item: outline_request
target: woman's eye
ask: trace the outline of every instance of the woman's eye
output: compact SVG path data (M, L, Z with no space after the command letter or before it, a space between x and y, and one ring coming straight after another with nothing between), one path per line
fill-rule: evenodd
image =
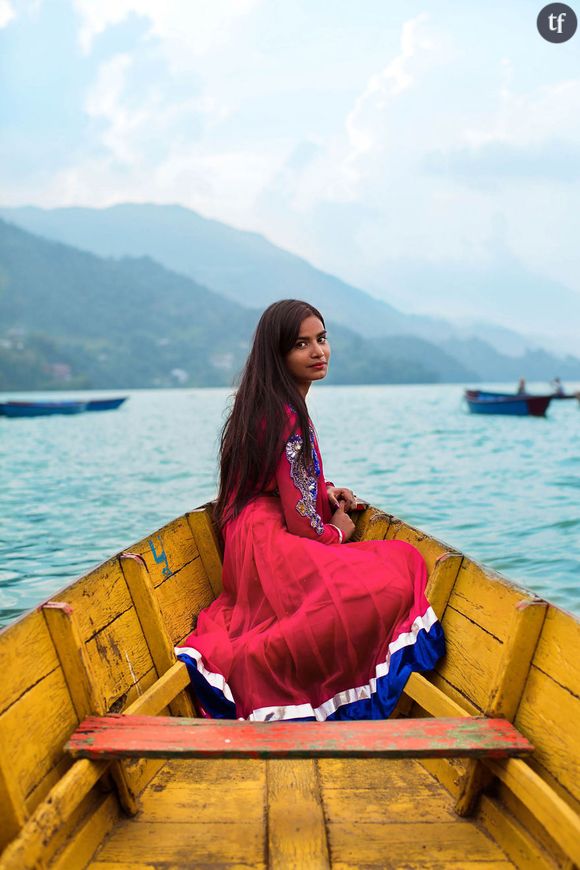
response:
M325 336L323 336L319 338L319 343L326 343L327 341L327 337Z

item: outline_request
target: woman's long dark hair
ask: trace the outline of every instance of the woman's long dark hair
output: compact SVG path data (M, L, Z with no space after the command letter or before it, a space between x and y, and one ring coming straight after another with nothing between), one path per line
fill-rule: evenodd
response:
M316 316L324 324L323 317L314 306L300 300L283 300L272 304L262 314L254 335L252 347L242 373L232 410L223 428L220 445L220 485L215 510L215 517L220 526L236 516L249 501L258 494L274 475L283 445L282 441L288 418L287 406L291 405L296 411L297 423L303 434L303 460L308 467L312 460L308 414L305 401L287 369L285 358L294 346L299 335L301 323L309 316Z

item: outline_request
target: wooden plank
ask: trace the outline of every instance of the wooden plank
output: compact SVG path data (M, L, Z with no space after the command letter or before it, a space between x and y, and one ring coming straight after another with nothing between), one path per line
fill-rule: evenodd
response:
M73 610L69 605L63 602L49 602L41 608L60 660L61 666L79 722L91 713L102 715L107 711L100 689L100 685L95 678L85 646L82 640ZM135 792L132 787L131 776L121 764L115 763L112 768L112 773L119 790L119 796L124 809L131 814L135 814L138 809Z
M34 612L27 615L21 620L0 632L0 672L2 679L0 686L0 714L4 711L29 689L59 666L59 662L43 618L39 612Z
M195 788L206 792L214 789L218 794L225 791L233 781L237 789L254 789L256 793L265 791L266 785L266 762L253 759L242 759L238 760L226 759L171 759L166 762L151 785L153 791L159 788L172 787L179 782L195 783Z
M51 866L51 870L69 870L86 867L93 855L119 819L120 811L115 795L101 796L100 806L76 829L72 832L70 840L58 855ZM121 869L117 865L117 870Z
M513 720L519 705L546 615L547 604L539 599L530 601L521 601L513 612L512 621L506 642L504 644L496 675L490 690L488 700L484 710L486 715Z
M196 625L199 612L210 604L214 600L215 596L200 558L196 559L155 589L163 619L172 642L173 646L179 646L186 637L192 632Z
M101 786L97 785L93 787L67 819L63 820L63 825L50 839L45 842L42 858L46 864L53 870L54 862L60 863L63 851L68 852L72 840L76 840L77 836L83 838L83 830L86 824L94 817L95 821L95 828L98 827L98 820L105 798L110 798L116 809L115 818L121 817L122 813L116 794L105 787L105 783ZM92 850L86 859L91 858L99 843L95 840ZM76 863L71 866L80 866Z
M121 557L121 564L130 593L158 676L168 671L176 662L175 652L163 620L152 582L142 557L125 552ZM169 702L172 715L193 717L195 712L191 699L183 690Z
M446 610L442 624L445 631L447 654L435 671L440 674L466 697L483 710L496 674L498 660L501 655L502 644L492 635L454 609L452 605L453 597Z
M75 610L79 625L79 631L86 642L132 606L131 599L116 555L53 596L52 600L65 602Z
M460 553L447 552L438 556L430 573L426 591L426 596L438 618L442 620L459 572L463 557Z
M580 800L574 797L549 770L538 761L534 754L526 759L531 769L535 771L580 817Z
M266 763L253 760L207 760L179 760L167 762L142 796L142 811L138 820L161 825L166 822L196 825L199 829L206 823L211 824L219 821L222 830L221 839L227 839L229 835L228 826L243 822L262 829L264 822L266 783ZM193 854L190 859L198 867L201 863L199 855Z
M421 531L399 520L393 522L389 531L389 539L405 541L415 547L420 552L424 559L427 567L428 574L430 575L434 572L438 560L445 556L450 555L459 556L461 561L462 556L454 549Z
M210 720L115 715L87 718L70 738L66 748L73 757L104 758L143 757L200 757L299 758L349 756L354 758L379 756L386 758L455 756L460 757L501 757L532 752L533 746L509 724L502 720L477 718L396 720L345 722L262 723L224 720L217 728Z
M411 544L420 552L425 561L429 578L426 591L426 597L440 620L442 619L456 581L461 564L464 557L448 545L401 521L393 518L388 531L388 540L401 540Z
M516 726L532 740L537 742L537 747L534 757L537 762L547 769L576 800L580 800L580 756L578 750L578 722L580 722L580 698L555 682L543 672L532 666L515 720Z
M370 507L365 510L360 512L354 512L350 515L355 525L355 531L350 541L381 540L385 539L391 520L391 516L373 507Z
M477 817L510 859L521 870L540 870L540 868L553 868L553 863L543 849L537 845L529 834L504 807L486 795L482 795Z
M219 821L224 824L240 821L262 823L264 815L265 791L265 783L259 787L252 783L239 785L236 779L235 762L231 762L229 770L229 781L225 789L208 789L206 781L201 785L195 782L193 778L185 779L182 775L176 783L170 783L162 787L156 779L153 789L146 789L142 798L142 814L148 821L160 823L167 821L189 823L194 817L197 823Z
M405 693L417 703L420 707L433 716L438 717L467 717L471 714L448 696L439 688L429 681L424 675L414 672L410 676L405 687Z
M127 549L131 552L144 558L155 589L168 578L199 557L199 550L186 517L182 516L172 521L157 531Z
M467 557L464 557L449 604L457 611L498 639L503 640L508 637L511 627L513 610L523 601L532 601L536 598L530 593L514 585L508 580L490 569L480 565Z
M10 760L19 789L25 798L62 758L64 743L77 726L78 720L62 673L59 669L52 672L28 691L3 714L3 745L5 754Z
M489 768L530 810L542 824L573 862L580 865L580 817L533 770L524 761L517 759L509 759L504 761L486 761Z
M467 697L458 689L453 685L443 676L435 671L429 673L428 681L432 684L463 710L474 716L482 715L482 711L471 699Z
M86 870L158 870L159 865L156 866L151 863L139 862L123 862L121 866L117 861L104 861L96 860L89 863ZM230 870L229 865L227 870Z
M355 863L333 862L332 866L333 870L369 870L375 866L384 870L420 870L514 870L514 864L508 860L472 860L460 858L453 860L446 859L441 861L436 858L432 860L427 860L423 857L412 860L403 860L403 863L392 863L386 860L385 855L388 851L388 847L386 843L382 858L378 856L376 862ZM117 866L116 870L121 870Z
M352 540L356 541L381 540L385 540L393 518L388 514L373 508L368 508L357 520L355 533Z
M330 862L324 816L315 761L310 758L296 761L281 760L267 762L268 795L267 820L269 867L273 870L285 870L289 867L307 867L313 870L325 870L330 867Z
M3 735L3 723L0 717L0 807L2 811L2 824L0 828L0 852L18 833L25 822L28 815L23 794L15 774L14 768L5 750L5 741Z
M398 533L402 527L406 525L402 520L395 516L391 516L389 525L387 530L386 537L387 540L391 540L396 539Z
M188 685L190 681L186 665L182 662L177 662L167 671L130 705L123 711L123 715L140 715L155 716L170 703L173 698Z
M419 788L413 793L410 789L402 792L390 787L372 790L364 789L344 789L324 790L324 804L329 824L340 823L348 823L355 819L365 822L385 825L392 822L403 822L412 823L416 821L429 822L450 821L455 819L451 798L444 792L442 787L433 782L433 788Z
M2 854L2 870L19 870L23 868L36 866L49 842L61 828L108 767L108 762L98 762L83 760L73 765L65 775L50 792L50 798L40 804L25 825L19 835Z
M321 759L317 762L324 798L330 791L337 790L375 791L386 790L403 794L416 792L420 795L426 791L430 793L433 789L440 790L440 787L425 769L425 760L420 762L410 759L391 759L387 765L381 758L363 759L335 758L337 759Z
M180 868L214 866L244 865L251 867L262 865L264 854L264 833L262 820L257 824L239 822L226 825L219 822L205 822L197 823L192 819L185 823L168 822L164 823L153 823L146 820L121 821L104 844L97 857L99 861L117 862L123 865L140 862L157 866Z
M513 612L512 621L508 637L503 645L495 677L489 691L488 699L484 706L484 714L494 718L499 717L512 722L518 707L546 614L546 602L539 601L522 601ZM480 793L490 780L489 771L476 761L470 761L461 783L456 804L456 812L462 816L472 814Z
M564 867L568 870L573 870L570 860L562 850L557 842L525 804L509 788L506 784L498 780L494 795L505 813L515 819L520 826L525 830L527 836L531 840L550 857L550 866Z
M79 722L91 713L102 714L107 711L97 691L97 686L85 648L81 638L72 607L64 602L49 601L40 607L60 661L60 664Z
M548 610L533 662L534 666L546 674L563 687L576 694L580 685L580 622L570 614L564 612L550 605Z
M442 784L453 798L457 796L461 780L465 774L466 760L460 759L447 759L439 758L437 759L422 759L421 763L425 768L438 782Z
M147 862L142 862L124 861L121 863L114 861L94 861L89 864L87 870L269 870L263 862L252 863L230 862L225 863L221 862L214 862L201 864L194 858L187 863L173 864L154 864ZM485 868L479 868L479 870L495 870L486 866ZM68 868L63 868L63 870L68 870Z
M426 822L378 824L354 821L349 823L329 825L329 836L334 866L344 863L357 867L376 866L394 868L407 868L417 862L423 867L431 865L447 868L455 862L463 869L466 865L466 855L469 861L505 861L505 855L487 835L470 821L456 819L448 822Z
M208 507L202 507L187 514L187 520L199 551L204 568L215 597L219 595L222 590L222 555L217 533Z
M46 797L50 791L54 786L73 764L73 760L67 755L63 755L61 759L54 765L38 783L36 783L26 797L26 803L28 814L31 814Z
M86 643L87 650L95 676L101 692L106 709L110 710L132 687L138 685L143 676L150 671L153 665L148 646L142 633L140 623L129 596L132 607L109 624Z

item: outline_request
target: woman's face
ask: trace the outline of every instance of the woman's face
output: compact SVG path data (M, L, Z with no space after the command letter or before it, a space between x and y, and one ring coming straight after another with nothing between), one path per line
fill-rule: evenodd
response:
M326 337L326 329L318 317L311 315L302 321L297 339L294 346L286 356L286 365L289 372L300 388L303 395L307 392L311 383L322 379L326 376L330 354L330 346Z

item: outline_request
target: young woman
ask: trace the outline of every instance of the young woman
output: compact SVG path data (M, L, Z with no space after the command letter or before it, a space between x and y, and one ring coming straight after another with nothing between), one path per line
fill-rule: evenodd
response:
M261 317L234 403L221 437L221 473L216 515L224 537L223 592L199 617L197 628L176 652L188 667L194 692L203 712L212 717L258 720L385 718L391 713L411 671L431 669L444 651L443 632L424 595L427 571L418 550L402 541L348 542L355 528L347 512L357 504L352 490L326 482L316 436L304 401L312 384L325 378L331 353L322 316L314 306L292 299L271 304Z

